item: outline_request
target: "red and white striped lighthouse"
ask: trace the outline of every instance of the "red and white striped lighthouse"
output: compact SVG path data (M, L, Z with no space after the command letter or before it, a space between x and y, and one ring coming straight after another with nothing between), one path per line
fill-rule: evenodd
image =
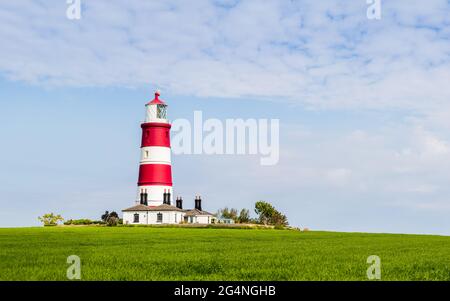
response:
M146 104L146 113L145 122L141 124L142 131L141 154L139 173L137 203L152 206L158 206L165 203L171 205L173 196L172 185L171 162L170 133L171 126L167 118L167 105L159 98L160 93L157 89L154 99Z

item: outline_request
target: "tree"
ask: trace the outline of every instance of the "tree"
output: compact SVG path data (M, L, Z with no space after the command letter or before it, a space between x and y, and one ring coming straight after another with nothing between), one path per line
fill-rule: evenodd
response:
M114 217L118 219L119 219L119 218L118 214L114 211L113 210L110 214L109 211L105 211L105 212L101 217L101 218L103 222L107 222L109 217Z
M286 216L277 211L276 210L274 214L272 217L271 221L273 225L280 226L286 226L288 225L288 221Z
M105 211L105 213L101 216L101 220L105 222L106 222L106 221L109 216L109 211Z
M270 224L270 225L287 226L288 222L287 217L280 212L275 209L270 203L262 201L259 201L255 203L255 212L259 217L260 224L261 223L265 225Z
M64 220L61 215L56 215L52 213L49 213L47 214L42 215L44 216L38 217L39 222L40 220L44 225L45 226L53 226L59 224L57 223Z
M111 216L111 215L107 218L106 222L108 227L109 226L117 226L117 225L119 222L119 218L115 216Z
M233 219L236 223L238 220L238 210L234 208L228 209L230 208L226 207L222 209L219 209L216 215L222 218L229 219Z
M270 219L274 213L274 207L270 204L266 202L262 201L259 201L255 203L255 212L259 217L260 224L261 223L265 225L269 224L270 220Z
M248 223L250 221L250 217L249 210L244 208L242 209L241 210L238 218L238 222L241 223Z

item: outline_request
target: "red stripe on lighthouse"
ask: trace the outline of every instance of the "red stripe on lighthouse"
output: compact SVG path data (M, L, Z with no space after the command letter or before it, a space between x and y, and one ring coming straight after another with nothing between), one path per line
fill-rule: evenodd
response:
M144 164L140 165L139 174L138 186L151 185L163 185L172 186L172 179L171 166L166 164Z
M167 123L143 123L141 126L143 131L142 134L142 138L141 147L153 146L157 146L170 147L170 131L171 125Z

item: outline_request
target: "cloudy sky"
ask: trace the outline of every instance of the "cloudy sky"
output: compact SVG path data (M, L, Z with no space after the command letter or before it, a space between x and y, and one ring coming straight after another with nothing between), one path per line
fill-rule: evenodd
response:
M292 225L326 230L450 234L450 2L446 0L415 1L407 0L381 1L381 20L367 18L368 5L365 0L255 1L222 0L210 1L142 1L82 0L81 20L69 20L66 15L68 5L65 0L0 0L0 139L0 226L38 225L37 215L52 211L69 218L98 218L104 210L119 210L131 206L135 197L139 155L140 125L144 115L144 104L152 98L154 89L159 88L168 104L170 119L186 118L192 120L194 110L202 110L205 118L276 118L280 120L280 160L276 166L260 166L259 156L177 155L173 157L174 189L189 204L200 193L209 212L224 206L252 208L255 200L267 200L286 213Z

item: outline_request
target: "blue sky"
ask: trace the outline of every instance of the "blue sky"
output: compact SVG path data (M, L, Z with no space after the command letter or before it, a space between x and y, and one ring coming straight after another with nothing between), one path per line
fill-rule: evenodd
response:
M0 226L38 225L37 216L52 211L69 218L98 218L104 210L120 210L132 204L135 196L139 156L140 124L144 115L144 103L151 99L154 88L161 88L163 99L169 103L170 119L184 118L193 119L193 110L202 110L205 118L280 118L280 162L274 166L260 166L258 156L177 155L173 157L174 189L188 204L198 193L203 196L206 208L212 211L224 206L252 208L255 200L268 200L286 214L293 225L328 230L450 234L450 1L382 1L381 21L366 18L367 1L122 1L83 1L82 20L67 20L66 1L0 1L0 121L0 205Z

